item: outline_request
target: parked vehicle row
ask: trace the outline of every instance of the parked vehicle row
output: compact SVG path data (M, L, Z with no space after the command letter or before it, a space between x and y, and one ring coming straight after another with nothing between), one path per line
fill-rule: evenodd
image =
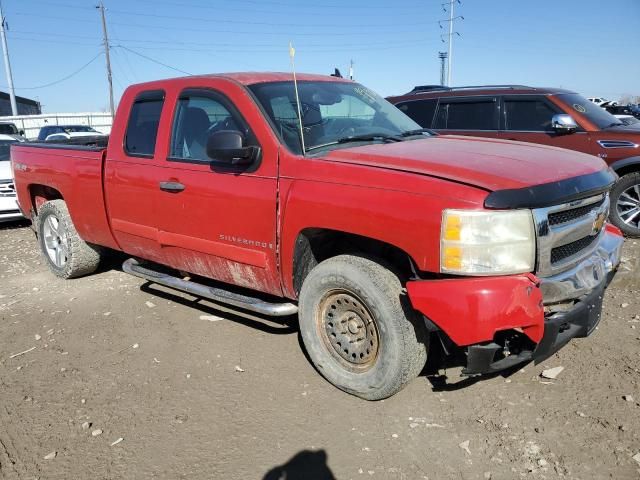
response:
M626 141L624 128L600 124L608 119L588 116L582 98L565 91L542 96L523 88L524 99L511 89L481 92L462 103L450 89L432 103L434 116L425 124L453 132L484 132L485 138L432 134L370 89L348 80L327 76L301 75L296 89L289 74L249 73L179 78L130 86L122 95L107 147L54 144L21 144L12 146L12 159L20 207L33 221L42 253L55 276L71 278L93 273L107 248L130 254L122 269L143 279L265 315L298 315L303 342L318 372L338 388L368 400L382 399L399 391L423 369L432 341L466 354L465 375L487 374L532 361L542 361L573 338L589 336L600 320L603 294L619 263L623 238L620 230L606 222L615 175L598 157L563 149L500 140L490 126L517 125L514 135L527 134L531 119L517 114L512 102L530 101L524 108L539 123L558 131L558 141L603 129L612 135L594 141ZM581 127L560 108L566 101ZM407 106L420 98L409 95ZM505 103L509 116L499 114Z
M406 94L388 99L423 127L442 133L512 140L555 146L595 155L603 159L620 177L611 193L611 221L627 235L640 236L640 124L626 125L602 108L572 91L560 89L546 89L515 85L498 86L416 89Z
M22 140L17 139L14 135L0 134L0 223L17 220L24 218L18 206L17 201L12 172L10 158L10 148L12 144L18 143Z

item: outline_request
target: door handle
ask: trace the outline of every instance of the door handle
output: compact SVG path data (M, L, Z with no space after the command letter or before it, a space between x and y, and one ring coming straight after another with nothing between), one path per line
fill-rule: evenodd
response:
M184 190L185 186L182 184L178 182L168 181L164 182L160 182L159 184L160 190L171 193L178 193Z

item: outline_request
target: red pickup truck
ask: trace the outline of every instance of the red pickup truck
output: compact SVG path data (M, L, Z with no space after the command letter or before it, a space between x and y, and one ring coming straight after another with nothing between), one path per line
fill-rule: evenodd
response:
M336 387L365 399L381 399L396 393L423 370L431 340L466 353L465 375L487 374L548 357L572 338L590 335L600 319L603 292L618 266L623 239L618 229L606 223L609 206L608 190L617 178L597 157L556 148L491 139L433 135L375 93L356 83L334 77L299 75L297 99L290 74L242 73L173 79L130 86L122 97L107 145L82 145L20 144L12 147L12 160L20 208L33 222L44 257L56 276L70 278L93 273L106 249L121 250L132 257L123 264L125 272L195 295L267 315L298 315L303 342L317 370Z

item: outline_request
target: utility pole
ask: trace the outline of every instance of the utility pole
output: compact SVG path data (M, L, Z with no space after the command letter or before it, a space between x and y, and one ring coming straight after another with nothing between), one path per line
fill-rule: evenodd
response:
M9 91L12 113L13 117L18 115L18 111L11 69L5 31L6 27L5 18L2 11L2 6L0 2L0 34L4 58L5 67Z
M442 4L442 9L446 12L448 7L449 16L449 20L443 20L439 22L440 27L442 30L442 23L447 22L449 23L448 33L447 37L448 49L447 76L447 85L451 86L452 82L451 78L452 69L453 47L453 39L454 35L460 36L459 32L454 31L454 22L458 19L464 20L464 16L454 16L455 3L461 4L461 0L450 0L447 2ZM444 43L444 33L441 38Z
M455 0L451 0L449 8L449 29L448 52L447 79L447 85L451 87L451 65L452 59L453 41L453 24L454 12Z
M443 87L445 84L445 61L448 57L448 53L446 52L439 52L439 56L441 64L440 75L440 83Z
M112 118L115 112L114 105L113 89L112 78L112 73L110 59L110 47L108 37L105 14L105 9L102 1L100 1L99 5L95 7L100 10L103 30L103 40L105 49L107 73L109 88L110 110Z

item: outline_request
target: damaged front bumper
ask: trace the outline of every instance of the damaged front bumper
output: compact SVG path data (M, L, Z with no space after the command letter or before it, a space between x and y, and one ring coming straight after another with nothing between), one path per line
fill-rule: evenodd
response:
M538 278L531 274L497 277L460 278L429 281L411 281L406 285L413 307L420 312L455 344L466 349L467 364L462 374L471 375L494 373L530 361L541 362L557 351L574 338L585 337L592 333L600 320L604 292L619 265L624 238L616 227L608 225L602 239L594 253L569 271L547 278Z

